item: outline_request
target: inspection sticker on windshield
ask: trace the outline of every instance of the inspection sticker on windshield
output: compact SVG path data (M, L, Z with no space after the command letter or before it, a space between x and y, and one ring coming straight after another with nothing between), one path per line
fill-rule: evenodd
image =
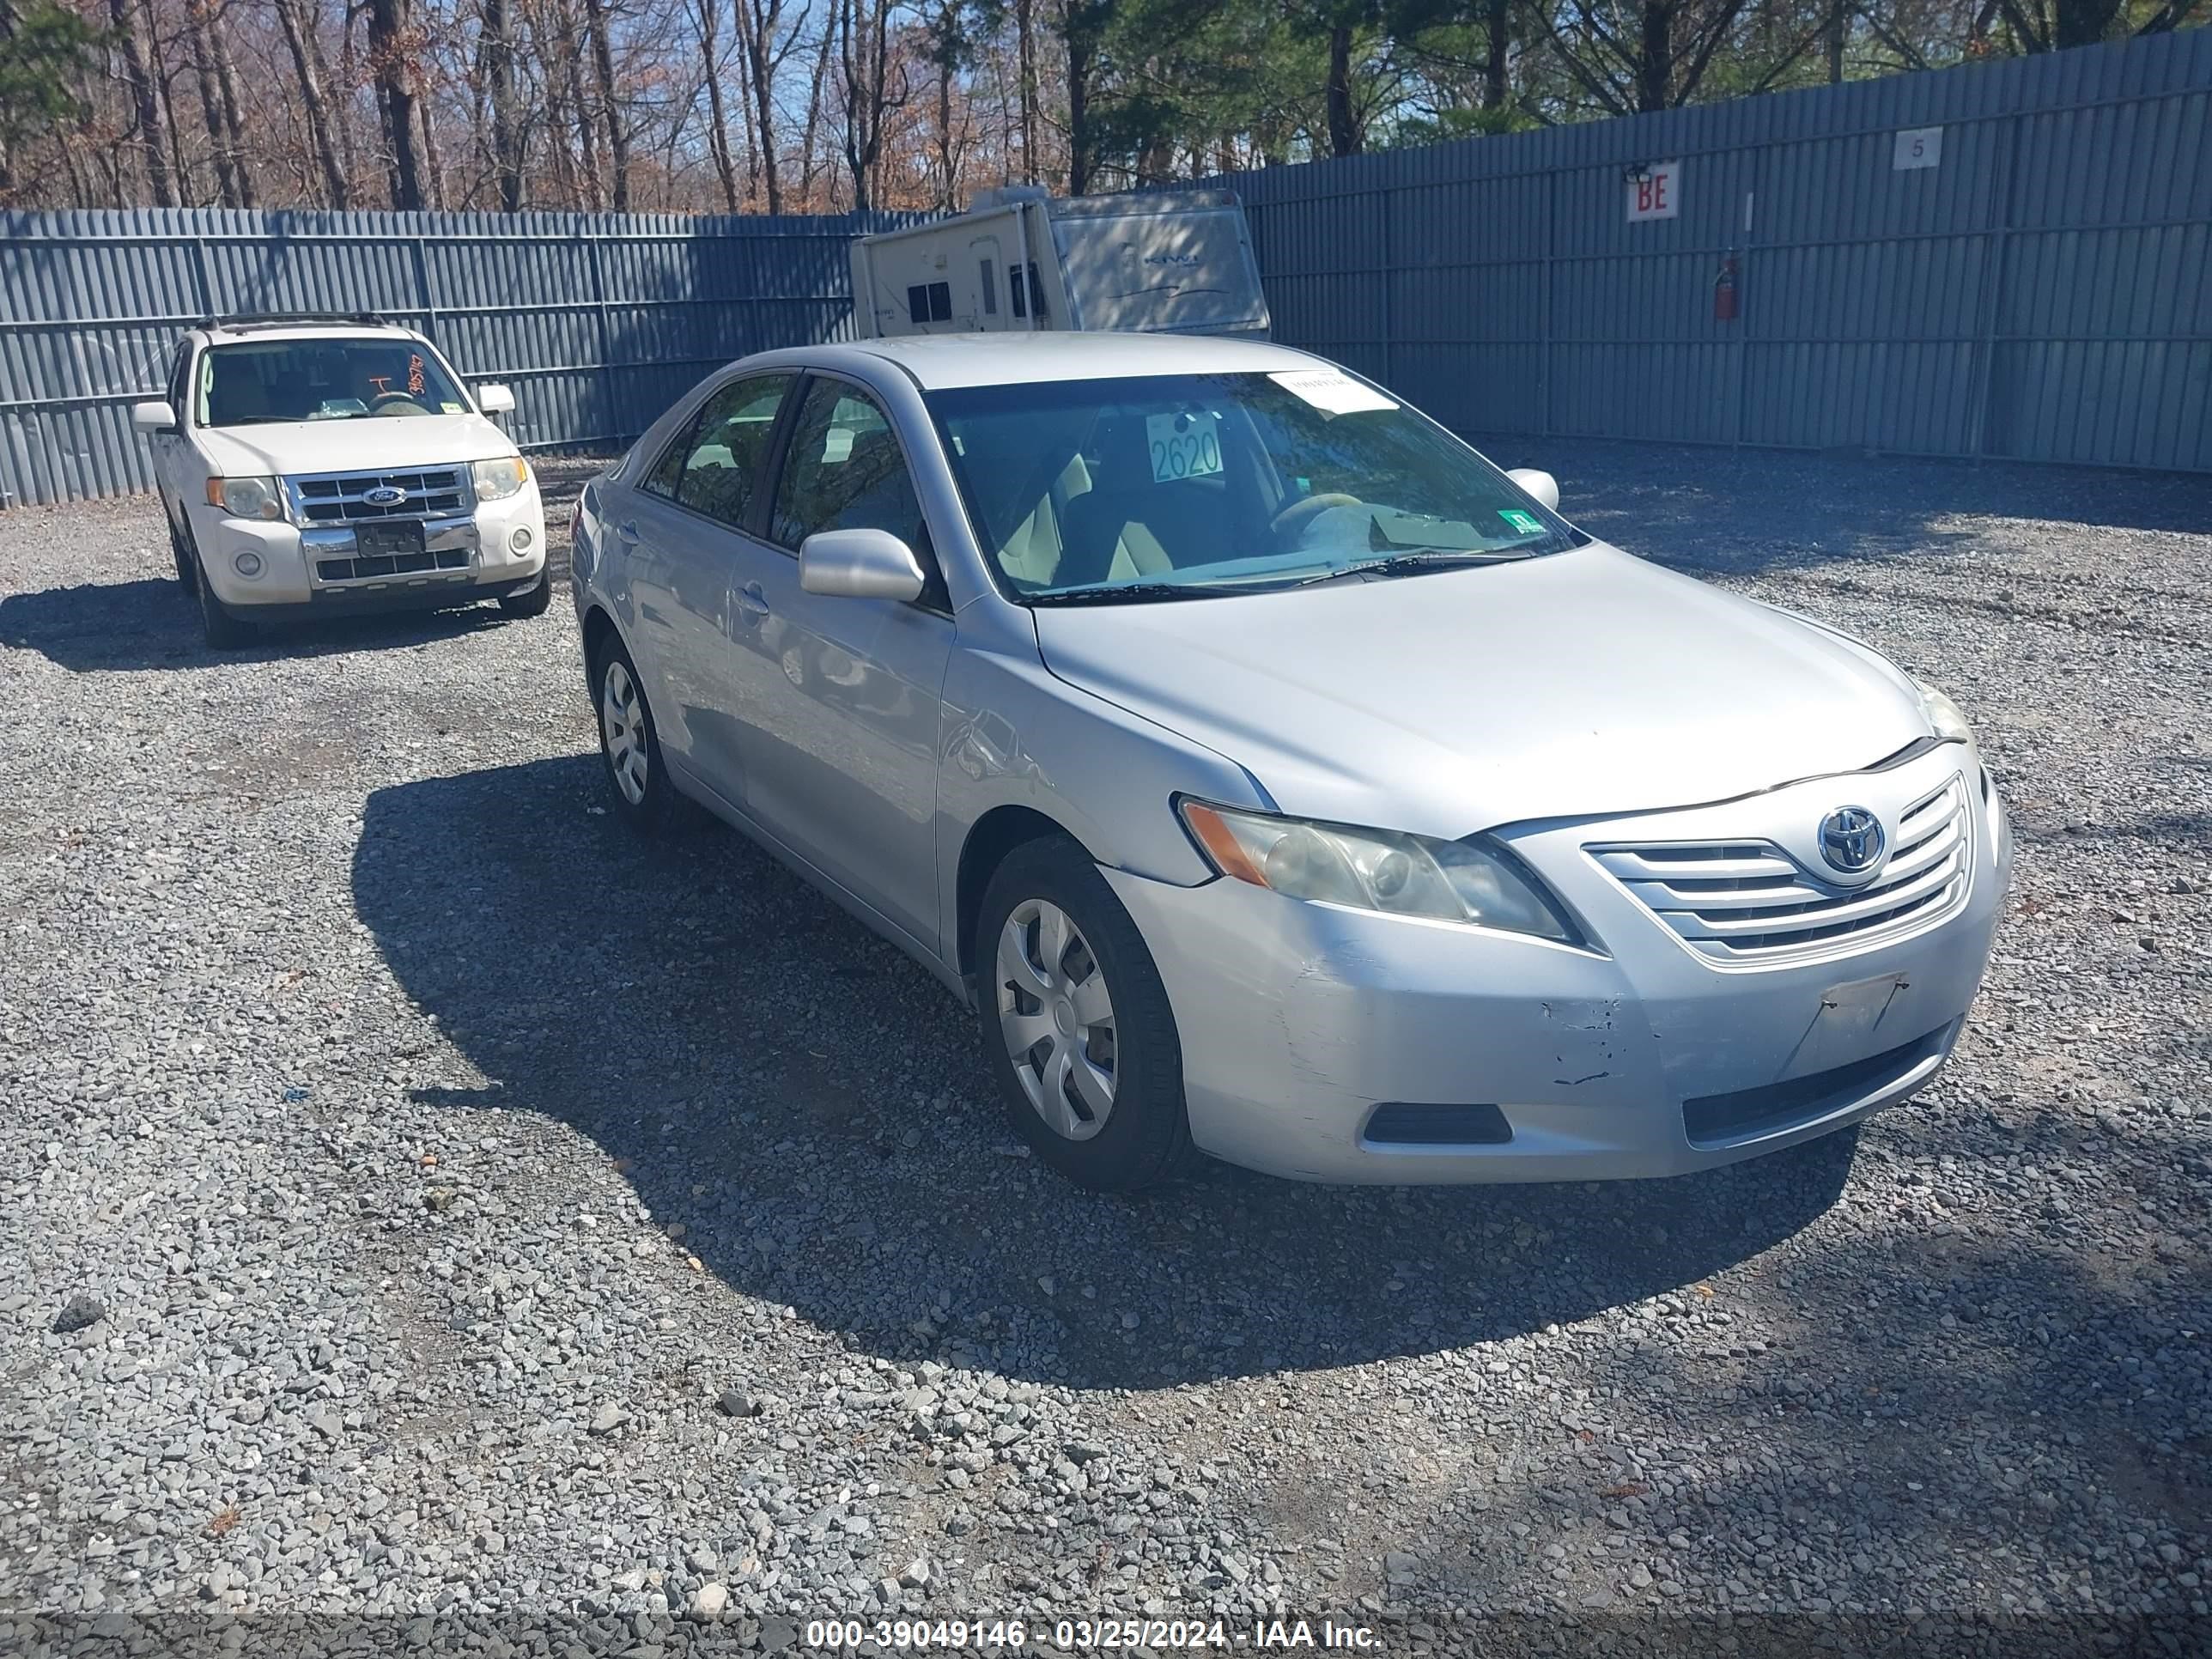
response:
M1158 483L1219 474L1224 471L1217 416L1206 410L1189 410L1147 416L1146 428L1153 481Z
M1533 514L1520 509L1498 509L1498 516L1515 530L1529 534L1540 533L1545 527L1541 520Z
M1272 373L1268 378L1313 406L1332 415L1395 409L1400 406L1393 400L1337 371L1323 369Z

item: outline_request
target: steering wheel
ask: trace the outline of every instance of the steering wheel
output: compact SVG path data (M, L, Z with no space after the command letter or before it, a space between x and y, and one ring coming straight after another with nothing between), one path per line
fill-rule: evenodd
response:
M1289 541L1320 513L1336 507L1364 505L1359 498L1342 492L1324 492L1300 499L1286 507L1272 520L1269 526L1270 535L1282 541Z

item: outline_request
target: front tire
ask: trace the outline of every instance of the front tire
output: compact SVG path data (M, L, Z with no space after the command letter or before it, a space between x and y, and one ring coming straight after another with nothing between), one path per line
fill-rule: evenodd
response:
M674 817L677 801L658 740L657 730L635 665L619 640L610 636L599 653L592 677L604 769L619 814L641 832L661 833Z
M1087 854L1070 838L1054 836L1022 844L994 872L980 906L976 937L979 1020L989 1065L998 1081L1009 1124L1043 1161L1076 1185L1099 1192L1132 1192L1162 1184L1181 1172L1192 1158L1179 1039L1171 1005L1141 934Z
M212 651L230 651L241 648L252 642L254 631L222 604L207 577L204 563L195 554L193 588L200 611L206 643Z
M495 602L502 615L513 618L528 618L543 615L549 608L552 592L549 572L542 574L535 585L520 592L499 597Z

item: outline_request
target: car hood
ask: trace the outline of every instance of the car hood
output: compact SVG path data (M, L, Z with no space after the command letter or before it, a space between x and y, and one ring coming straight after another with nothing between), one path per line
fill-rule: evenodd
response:
M1205 744L1247 769L1285 813L1452 837L1516 821L1650 811L1722 800L1803 778L1865 769L1929 732L1911 684L1874 652L1767 607L1595 544L1565 553L1510 563L1207 600L1034 609L1043 661L1060 678Z
M375 416L199 429L196 436L225 477L392 470L456 464L518 453L514 441L488 418L471 413L411 416Z

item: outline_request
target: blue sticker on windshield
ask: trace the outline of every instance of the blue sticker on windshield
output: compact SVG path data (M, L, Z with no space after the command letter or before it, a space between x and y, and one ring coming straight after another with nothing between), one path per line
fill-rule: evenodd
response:
M1498 509L1498 516L1514 529L1524 533L1540 533L1545 527L1541 520L1533 514L1521 509Z

